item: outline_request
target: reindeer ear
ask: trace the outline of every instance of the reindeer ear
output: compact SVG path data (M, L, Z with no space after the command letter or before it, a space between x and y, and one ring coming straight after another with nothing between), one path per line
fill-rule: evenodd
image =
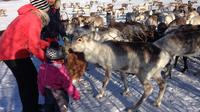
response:
M92 31L94 39L96 36L96 31Z

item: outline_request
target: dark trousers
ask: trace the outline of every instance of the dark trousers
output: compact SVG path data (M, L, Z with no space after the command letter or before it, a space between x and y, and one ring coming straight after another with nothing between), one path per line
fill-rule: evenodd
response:
M21 100L23 108L23 112L38 112L38 95L39 97L37 82L37 71L33 63L32 62L31 58L27 58L23 59L9 60L4 61L6 64L10 69L14 75L14 76L16 79L18 85L19 91L19 93Z
M47 89L46 87L45 92L45 112L67 112L68 108L69 101L69 97L68 97L67 93L62 90Z

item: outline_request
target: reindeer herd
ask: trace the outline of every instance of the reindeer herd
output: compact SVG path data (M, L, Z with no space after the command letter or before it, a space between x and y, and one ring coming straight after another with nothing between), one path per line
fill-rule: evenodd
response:
M147 12L143 13L135 12L130 12L126 13L126 22L116 22L115 18L111 17L107 25L104 24L103 19L97 12L89 16L82 15L73 17L64 21L66 32L72 37L70 43L66 41L66 50L69 56L67 65L71 67L78 66L79 72L73 73L77 70L75 69L71 72L72 78L79 80L83 75L86 70L88 62L96 65L100 65L105 71L104 79L102 82L103 84L96 98L99 99L105 95L105 91L111 77L113 71L118 71L121 75L124 86L124 90L123 95L127 95L130 94L126 78L128 74L135 75L143 86L144 90L142 96L137 103L127 109L127 112L136 111L152 92L154 90L150 80L154 79L157 83L159 87L159 92L154 104L155 106L159 107L166 88L165 77L171 74L171 70L176 62L177 64L178 57L183 57L185 63L183 73L187 68L187 57L194 56L199 56L200 52L200 22L199 8L190 10L184 10L181 8L183 4L179 4L176 10L169 12L163 12L155 11L151 14ZM111 16L110 12L112 8L110 5L107 13ZM141 20L139 16L144 16L145 19ZM70 56L76 56L76 58L70 58ZM69 54L73 52L77 54ZM165 74L161 76L161 72ZM75 65L74 62L78 62Z

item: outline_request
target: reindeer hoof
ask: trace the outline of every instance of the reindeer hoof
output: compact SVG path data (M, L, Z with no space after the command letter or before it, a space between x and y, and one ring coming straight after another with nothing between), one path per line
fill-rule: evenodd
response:
M126 108L125 111L128 112L132 112L132 109L130 108Z
M181 69L181 73L185 73L187 69L183 69L182 71Z
M96 97L96 99L100 99L105 95L101 94L98 94Z
M130 91L125 91L121 93L121 95L126 96L131 96L131 95Z
M155 101L154 104L154 106L159 107L160 107L161 103L162 102L159 102Z

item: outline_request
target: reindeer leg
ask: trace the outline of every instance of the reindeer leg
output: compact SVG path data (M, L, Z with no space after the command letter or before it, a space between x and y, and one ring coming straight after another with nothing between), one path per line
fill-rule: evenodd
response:
M164 71L164 76L163 76L165 80L168 76L171 80L171 73L173 66L172 68L173 64L170 62L165 66Z
M98 99L102 98L105 94L105 91L107 86L110 79L111 74L112 72L108 69L106 69L105 72L105 77L102 83L103 83L102 87L100 91L100 93L95 97Z
M121 76L121 78L124 84L124 90L122 94L124 96L129 96L130 94L130 92L128 88L128 84L126 78L127 78L127 74L126 73L122 73Z
M188 69L187 62L187 57L183 56L184 66L184 68L180 71L183 73Z
M159 93L157 98L154 103L154 106L159 107L161 104L162 98L163 98L166 87L165 81L163 80L161 75L161 71L158 71L154 76L153 78L157 83L159 87Z
M176 56L175 58L174 67L178 66L177 65L178 60L179 56Z
M168 70L165 71L164 79L166 79L168 77L171 79L172 78L171 73L174 63L175 63L174 58L170 60L170 62L164 67Z
M148 80L146 80L143 82L142 83L144 87L144 92L142 96L138 102L137 102L135 106L127 109L128 112L135 111L137 111L141 105L147 98L152 92L153 90L153 88L151 84Z

